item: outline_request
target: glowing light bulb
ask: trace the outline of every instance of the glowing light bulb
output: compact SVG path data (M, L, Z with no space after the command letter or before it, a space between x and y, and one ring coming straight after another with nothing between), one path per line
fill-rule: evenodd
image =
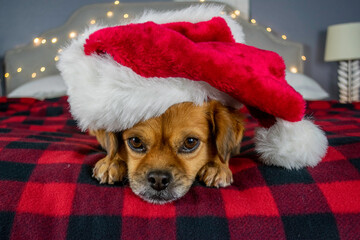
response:
M268 27L265 29L269 32L273 31L272 30L270 27Z
M198 0L201 2L205 2L205 0Z
M6 73L4 74L5 78L7 78L11 75L8 73Z
M45 67L41 67L40 70L42 72L43 72L47 69Z
M302 56L301 58L303 61L307 61L305 60L307 59L306 56Z
M234 14L235 13L238 17L240 15L240 11L239 10L235 10Z
M95 24L96 22L95 18L94 20L93 18L90 22L90 24Z
M19 73L23 70L22 69L20 66L17 70L18 74Z
M54 60L57 61L59 60L59 56L55 56Z
M70 32L69 34L69 38L71 38L71 39L76 37L77 36L76 32Z
M299 70L295 67L291 67L290 70L290 72L295 73L299 72L297 71Z
M256 20L255 19L251 19L251 23L255 24L256 22Z
M41 43L40 38L35 38L33 41L34 45L37 46Z
M124 14L123 16L125 19L129 17L129 14Z
M60 47L60 49L58 49L58 53L61 53L63 51Z
M35 78L37 74L35 73L36 72L32 73L31 77L34 78Z
M287 36L286 35L282 35L282 39L286 40L287 38Z
M117 5L121 2L118 1L115 1L114 4Z
M41 42L43 44L47 43L46 42L46 39L42 39Z
M237 15L233 13L230 15L234 20L236 18L237 16Z
M107 17L109 17L109 18L113 16L113 12L112 11L108 11L107 13Z
M52 38L51 42L53 43L53 44L57 42L59 40L56 38Z
M225 11L221 11L220 14L223 15L225 14Z

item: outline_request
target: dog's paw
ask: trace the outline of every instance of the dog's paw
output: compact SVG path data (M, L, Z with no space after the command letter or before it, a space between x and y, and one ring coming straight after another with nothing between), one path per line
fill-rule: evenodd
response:
M232 173L228 166L224 164L219 164L214 162L210 162L201 168L198 174L200 180L204 182L206 186L219 188L220 187L225 187L229 186L233 182L233 178Z
M114 184L114 182L118 182L123 180L127 173L126 163L122 161L115 160L112 161L107 158L104 158L98 161L93 169L93 174L92 176L98 180L101 184L107 183L110 184Z

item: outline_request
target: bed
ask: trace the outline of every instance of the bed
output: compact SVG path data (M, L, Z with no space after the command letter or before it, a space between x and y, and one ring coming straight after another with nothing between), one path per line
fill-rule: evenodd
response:
M165 205L156 205L145 202L132 193L126 181L112 185L100 185L91 175L93 165L105 155L95 138L79 130L69 111L69 106L55 66L58 48L87 24L100 20L110 24L116 21L130 21L132 17L148 8L164 10L183 8L195 3L161 3L119 3L89 5L80 9L62 26L44 33L28 45L8 51L5 58L5 72L9 74L5 79L4 97L0 97L0 239L7 239L360 239L360 103L341 104L336 101L323 100L327 95L311 79L303 74L303 48L301 44L283 40L260 25L251 23L237 16L235 9L225 4L224 14L232 15L243 27L246 43L262 48L276 51L283 57L287 65L287 79L294 82L294 88L307 99L307 113L326 133L329 143L327 154L317 167L291 171L261 164L254 150L253 136L257 123L245 109L240 110L246 115L246 130L240 154L229 161L234 177L234 182L230 187L218 189L205 187L202 183L196 181L191 189L183 198Z

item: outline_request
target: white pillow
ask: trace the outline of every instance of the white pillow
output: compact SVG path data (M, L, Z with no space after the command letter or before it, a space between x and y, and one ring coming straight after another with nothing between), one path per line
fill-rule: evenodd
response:
M292 73L288 71L286 71L286 79L289 85L290 85L298 92L302 95L305 100L319 100L324 99L329 97L329 95L316 81L305 75L300 73Z
M28 97L35 98L41 100L48 98L53 98L58 97L65 96L67 89L63 79L60 75L52 75L32 81L22 85L11 92L6 96L10 98Z

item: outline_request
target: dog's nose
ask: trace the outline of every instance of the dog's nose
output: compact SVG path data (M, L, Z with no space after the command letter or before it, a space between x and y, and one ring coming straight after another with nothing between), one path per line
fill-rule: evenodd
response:
M151 187L156 190L159 191L166 189L172 179L172 177L170 173L166 171L152 171L148 173L147 178L148 181Z

